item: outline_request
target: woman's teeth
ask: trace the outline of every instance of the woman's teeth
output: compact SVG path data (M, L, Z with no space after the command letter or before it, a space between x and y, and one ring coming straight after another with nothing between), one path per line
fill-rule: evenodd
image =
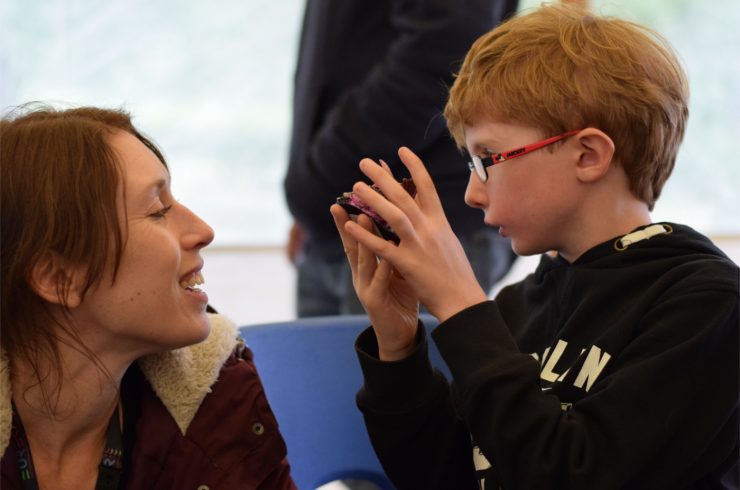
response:
M201 271L193 274L184 280L180 282L180 286L186 289L198 289L194 286L204 284L204 279Z

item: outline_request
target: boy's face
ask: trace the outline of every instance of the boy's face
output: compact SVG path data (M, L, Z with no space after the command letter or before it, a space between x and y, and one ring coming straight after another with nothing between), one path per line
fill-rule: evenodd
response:
M487 168L488 180L484 183L475 172L471 174L464 201L470 206L484 210L484 223L499 228L500 234L511 239L514 251L521 256L543 253L552 250L559 250L573 238L578 231L576 227L581 188L575 174L578 154L570 137L564 143L537 150L513 159L501 162ZM465 141L469 154L483 157L529 145L555 135L545 134L534 128L490 120L465 127Z

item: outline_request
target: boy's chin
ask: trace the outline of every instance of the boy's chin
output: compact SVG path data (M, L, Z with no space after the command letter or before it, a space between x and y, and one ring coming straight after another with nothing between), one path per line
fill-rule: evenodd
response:
M524 257L538 255L548 252L547 247L537 246L533 244L527 244L520 241L512 237L511 244L512 249L517 256Z

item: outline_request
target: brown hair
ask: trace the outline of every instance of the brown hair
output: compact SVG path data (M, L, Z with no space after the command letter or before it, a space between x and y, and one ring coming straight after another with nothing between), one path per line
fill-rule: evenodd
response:
M48 303L37 294L29 282L33 268L49 251L55 253L68 263L85 266L86 272L82 296L103 277L104 273L110 265L115 279L125 244L126 227L119 222L117 199L121 182L121 170L114 150L110 147L108 138L117 131L125 131L137 137L166 165L164 158L154 144L135 129L125 111L84 107L62 110L34 104L24 106L0 120L1 250L0 254L1 287L2 348L13 358L22 357L32 366L39 381L50 373L38 373L39 359L48 360L61 381L61 366L57 344L59 327L78 342L80 349L95 360L95 354L87 350L76 333L52 314ZM56 288L60 303L66 312L69 284L61 277Z
M652 208L673 168L688 118L688 82L676 55L666 40L649 28L624 20L597 16L577 5L545 5L527 14L512 18L478 39L468 52L452 87L444 113L451 133L459 147L464 148L464 127L488 119L514 122L542 129L543 136L552 136L570 130L594 126L611 136L616 148L614 158L625 170L633 193Z

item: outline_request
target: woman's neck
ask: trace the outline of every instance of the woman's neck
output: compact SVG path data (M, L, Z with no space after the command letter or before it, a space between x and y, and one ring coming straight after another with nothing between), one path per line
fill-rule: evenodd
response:
M62 364L61 380L49 365L38 366L38 377L30 366L11 360L11 382L14 404L24 428L39 482L54 482L53 488L73 488L77 484L88 485L84 482L92 481L93 486L104 447L107 426L119 400L120 383L128 364L112 366L100 358L95 362L75 349L60 345Z

